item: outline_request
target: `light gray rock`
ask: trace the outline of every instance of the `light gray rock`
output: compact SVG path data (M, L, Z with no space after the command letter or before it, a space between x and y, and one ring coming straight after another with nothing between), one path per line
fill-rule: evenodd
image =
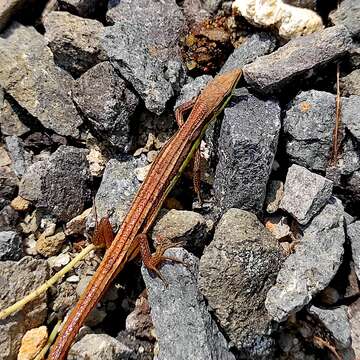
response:
M0 231L0 261L9 260L19 260L22 255L22 241L21 237L17 232L13 231Z
M201 0L202 4L203 7L209 12L213 14L219 9L221 5L224 1L225 0Z
M253 62L259 57L271 53L275 49L276 45L276 38L272 34L263 32L264 33L256 33L249 37L246 42L239 47L234 49L233 53L229 56L227 60L221 69L220 73L223 73L232 70L236 68L241 68L248 64Z
M125 81L117 74L112 66L109 62L103 62L93 67L80 77L77 81L74 90L74 99L81 111L91 123L95 130L104 140L126 152L129 150L131 144L130 127L130 119L134 112L138 104L138 98L132 91L128 89Z
M95 198L95 202L98 214L98 219L108 215L115 231L119 227L122 221L129 209L132 201L140 186L140 184L135 174L135 170L137 166L137 162L133 159L125 162L120 162L114 159L111 159L106 166L101 183Z
M221 128L218 149L219 159L215 175L214 189L216 200L222 212L232 207L236 207L257 212L261 212L266 194L266 187L276 151L280 127L280 108L277 102L261 100L247 92L238 96L238 102L234 107L225 109L225 113Z
M101 46L101 38L103 33L104 27L99 21L90 19L85 19L71 14L67 12L59 11L52 11L44 18L45 34L45 38L54 56L54 60L56 64L70 73L76 78L93 66L102 61L106 60L106 55Z
M335 118L335 95L325 92L314 90L302 92L289 104L289 108L286 112L284 120L284 131L286 138L286 151L290 158L290 161L298 164L312 170L325 170L328 164L332 145L332 136Z
M31 164L31 157L32 159L31 153L27 152L24 148L23 142L19 137L15 136L9 136L5 138L6 146L8 150L12 162L11 166L16 175L20 178L24 175L26 171Z
M29 128L21 121L25 117L24 113L19 105L12 99L7 96L1 96L2 91L0 87L0 129L2 134L5 135L12 136L10 135L20 136L28 132Z
M284 195L284 185L282 181L276 180L270 180L268 184L266 196L265 200L265 204L266 210L268 213L272 213L276 212L279 208L280 202L282 199Z
M271 320L267 313L264 303L268 289L273 285L282 262L282 253L276 240L266 228L262 225L254 214L238 209L230 209L222 217L215 231L214 239L206 249L200 261L199 288L208 301L209 305L214 312L221 326L244 358L259 359L266 359L273 358L274 342L270 335L272 331Z
M279 273L275 284L269 291L267 295L265 305L270 316L276 321L280 322L286 320L289 315L295 313L310 302L314 296L322 290L326 288L336 273L341 263L344 250L345 235L344 230L344 210L340 200L332 197L329 202L317 216L315 216L308 226L303 229L303 236L300 242L296 247L296 251L287 257Z
M285 183L284 196L281 201L280 208L293 216L300 224L305 225L317 214L328 201L332 194L333 182L321 176L311 172L303 167L293 164L288 170Z
M360 221L356 221L347 226L347 234L350 240L351 247L352 251L352 256L354 263L356 274L358 279L360 279Z
M17 262L11 261L0 261L0 293L2 294L0 298L0 309L4 309L18 301L42 284L48 279L49 275L47 264L45 260L36 260L30 257L26 257ZM47 310L46 299L46 294L44 293L28 304L21 310L3 320L0 320L0 347L1 359L16 359L20 345L21 340L26 331L39 326L45 322Z
M360 144L355 138L351 136L346 136L343 142L340 152L337 164L338 169L342 175L349 175L353 173L360 168Z
M336 26L308 35L299 37L290 41L272 54L260 57L252 63L244 66L244 77L248 84L260 91L267 93L275 91L279 91L287 84L293 80L307 77L315 69L320 66L324 65L345 54L351 49L351 35L345 26Z
M332 338L335 340L336 346L337 349L342 350L349 348L351 344L351 330L347 312L347 307L343 306L333 309L322 309L315 306L310 306L309 313L315 316L325 327L330 333Z
M341 93L343 96L347 96L354 95L360 96L360 69L356 69L346 76L345 76L340 79L340 85Z
M46 45L43 37L33 28L14 23L0 38L0 64L0 84L16 101L19 105L40 121L43 126L56 132L61 135L77 137L79 133L78 127L82 124L81 118L78 114L69 93L74 80L64 71L55 66L52 53Z
M350 323L351 333L352 344L352 348L354 351L355 355L355 359L358 359L360 355L360 299L357 299L356 301L351 304L348 310L348 315Z
M360 4L358 0L345 0L340 3L338 8L331 13L330 13L329 17L332 23L336 25L345 25L355 38L360 35Z
M77 148L70 146L61 146L46 160L39 161L30 166L21 180L19 187L19 195L30 201L34 202L37 208L41 208L57 217L59 220L68 221L81 213L84 209L85 203L89 201L90 193L88 186L90 179L90 174L86 157L87 150Z
M166 251L165 255L175 257L187 263L187 268L182 265L168 262L163 265L160 270L169 285L166 289L160 278L153 278L143 266L142 273L148 292L152 318L158 338L160 349L158 360L179 359L195 359L199 360L214 359L235 360L234 355L228 350L228 346L224 337L219 330L215 322L210 316L204 299L197 287L196 277L198 273L198 259L183 249L172 249Z
M360 107L360 96L353 95L348 98L342 98L342 120L345 126L356 139L360 143L360 123L359 119Z
M185 241L188 249L198 250L202 248L210 235L210 230L207 225L205 218L201 215L193 211L177 210L173 209L169 211L157 221L153 229L152 236L154 240L164 238L175 242L180 241Z
M174 94L173 85L166 77L167 68L175 61L180 63L178 41L186 27L184 16L174 0L159 1L151 0L139 0L135 2L128 0L123 0L107 12L107 18L115 25L106 27L102 45L111 61L125 79L129 81L144 101L147 109L157 114L161 114L165 109L166 103Z
M132 350L122 343L114 338L106 334L87 334L80 340L73 345L69 351L68 360L112 360L129 359L133 355L134 355Z

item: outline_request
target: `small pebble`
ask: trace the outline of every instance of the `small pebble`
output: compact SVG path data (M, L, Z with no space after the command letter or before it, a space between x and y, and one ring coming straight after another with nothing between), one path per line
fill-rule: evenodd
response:
M69 276L66 280L67 282L72 283L78 283L80 279L78 275L73 275Z
M11 205L15 210L20 211L27 211L29 208L31 204L31 202L25 199L20 196L17 196L16 198L11 201Z
M46 343L48 338L48 334L46 326L42 326L37 328L32 329L26 332L22 339L21 344L18 355L17 360L33 360L34 358L44 346Z

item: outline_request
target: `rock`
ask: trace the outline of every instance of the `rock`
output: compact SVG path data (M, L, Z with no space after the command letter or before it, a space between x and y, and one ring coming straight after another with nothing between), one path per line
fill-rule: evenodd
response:
M103 360L124 359L128 359L132 354L133 356L133 351L119 341L112 337L108 335L104 334L87 334L80 340L73 345L69 351L68 360Z
M134 112L138 104L138 98L132 91L128 89L126 83L116 72L109 62L103 62L93 67L79 78L74 89L74 99L78 106L82 112L90 122L96 133L100 134L102 139L117 147L123 151L128 152L131 145L130 126L131 122L130 119Z
M36 260L30 257L25 257L18 262L10 261L4 261L0 262L0 292L2 295L0 298L0 309L4 309L21 299L46 281L49 275L46 262L42 260ZM40 326L45 322L47 310L46 301L46 294L42 294L19 311L3 320L0 320L0 345L1 357L4 359L16 359L17 354L20 347L21 339L27 330Z
M347 234L350 240L351 247L352 251L352 256L354 263L356 274L358 279L360 279L360 221L357 221L347 226Z
M325 170L328 164L332 146L332 136L335 118L335 95L317 90L309 90L311 91L300 92L290 104L284 119L284 131L286 138L286 151L289 156L291 161L303 166L311 170Z
M205 250L200 262L200 268L198 281L200 290L208 301L209 305L213 310L221 326L239 351L247 358L272 358L274 347L274 342L270 335L272 331L271 320L266 311L264 304L267 291L274 283L282 262L282 255L281 250L277 242L270 232L264 228L255 215L239 209L230 209L224 214L216 228L213 240Z
M80 149L70 146L64 146L62 145L52 154L48 160L39 161L30 166L20 182L19 189L19 195L35 203L38 208L42 208L55 216L60 220L67 221L80 214L84 209L85 204L89 199L90 192L88 188L88 184L90 177L88 166L86 159L86 150Z
M17 359L20 360L33 360L36 356L46 344L48 338L48 334L46 326L42 326L37 328L32 329L26 332L21 341L21 347L20 347Z
M50 267L51 268L52 268L56 271L58 271L69 263L71 260L69 253L64 253L66 254L60 254L57 256L51 257L47 260Z
M69 94L73 81L70 75L55 66L52 53L45 43L43 37L33 27L25 27L19 24L15 24L0 36L0 61L2 65L0 69L0 84L16 101L22 107L39 120L44 127L54 131L61 135L77 137L79 133L78 127L82 124L81 118L78 114Z
M280 202L284 195L284 185L282 181L276 180L272 180L268 182L268 187L265 200L265 204L266 210L268 213L272 213L276 212L279 208Z
M13 99L8 96L2 98L1 93L1 87L0 90L0 127L2 135L12 135L19 136L23 135L29 131L29 128L21 121L26 118L30 121L29 116L26 117L23 110Z
M243 93L238 98L239 102L234 107L225 109L225 113L221 128L218 151L219 159L215 175L214 189L217 202L223 212L232 207L236 207L257 212L261 212L266 194L266 186L276 151L280 127L280 106L272 100L264 101L248 93Z
M0 198L3 200L8 199L8 200L12 199L15 195L17 189L18 183L18 179L16 175L12 169L8 166L0 166Z
M283 0L284 3L299 7L304 8L313 9L311 10L316 10L317 6L317 0Z
M356 301L351 304L348 310L348 315L350 323L351 334L352 344L352 348L354 351L355 355L355 359L359 358L360 354L360 301L358 298Z
M347 307L343 306L333 309L322 309L311 305L309 312L319 320L322 321L321 322L330 333L333 340L335 340L336 348L339 350L344 350L348 348L351 344L351 331L347 313Z
M142 266L142 273L148 293L151 310L151 315L158 338L160 349L158 360L173 359L215 359L234 360L235 358L229 350L226 341L208 312L206 304L197 287L196 276L198 272L198 259L183 249L172 249L165 252L166 256L173 256L187 263L187 268L180 264L165 263L161 268L161 272L170 285L165 289L160 278L152 278L147 270Z
M22 241L21 237L17 232L13 231L1 231L0 234L0 259L1 261L8 260L18 260L21 258L22 254Z
M173 95L173 85L165 76L167 68L173 65L173 61L182 62L179 56L180 50L178 46L179 38L186 29L185 20L180 9L173 0L162 2L151 0L138 0L135 5L131 0L123 0L107 12L107 19L115 25L106 28L102 45L106 51L108 56L115 67L125 79L129 81L144 101L147 109L157 114L161 114L165 109L166 103Z
M360 35L360 3L356 0L343 0L339 5L337 9L330 13L329 17L332 23L336 25L345 25L352 34L355 37Z
M63 316L65 316L68 310L73 307L77 300L74 284L69 283L65 281L56 286L56 293L53 300L50 304L51 310Z
M154 226L152 236L158 244L162 237L173 242L185 241L187 246L192 249L198 250L202 248L209 237L209 230L205 218L201 215L195 212L189 211L172 209L159 219Z
M293 216L300 224L305 225L317 214L328 201L332 193L333 185L331 181L321 176L311 172L303 167L293 164L288 170L286 178L284 194L279 207Z
M0 14L0 32L3 32L2 31L10 21L17 13L28 10L28 9L25 8L31 7L30 8L34 6L36 2L35 1L17 0L9 0L1 3Z
M4 166L8 166L11 165L11 160L8 152L5 147L6 146L2 146L4 145L0 146L0 167Z
M201 0L202 4L202 5L206 11L213 14L216 13L219 8L224 1L225 0Z
M80 234L84 234L86 227L86 221L92 210L92 208L88 208L83 212L79 215L75 217L68 222L65 227L65 235L70 236L68 235Z
M255 0L237 0L232 3L232 8L234 12L241 15L252 24L256 26L267 27L271 26L277 28L281 37L288 39L306 35L323 29L323 25L321 17L314 11L289 5L280 0L275 0L263 2L259 2Z
M99 177L102 176L107 162L107 158L103 155L98 147L91 147L88 156L87 154L87 159L89 163L89 167L91 175L95 177Z
M265 219L265 225L266 229L268 229L277 240L282 240L287 238L290 234L291 233L290 228L287 217L280 215L274 215Z
M360 107L360 96L353 95L348 98L342 98L342 120L345 126L356 139L360 143L360 125L358 120L358 116Z
M10 206L15 210L21 212L29 210L31 204L32 203L27 200L21 197L22 196L18 196L12 200Z
M313 34L297 38L290 41L271 54L259 57L252 63L244 66L244 75L246 82L261 92L267 93L275 91L279 91L288 83L307 76L317 67L324 65L345 54L351 49L351 37L345 26L335 26L318 32Z
M0 231L13 230L16 225L19 216L18 212L13 209L10 205L5 205L0 211Z
M40 235L38 239L36 244L36 248L37 252L45 257L48 257L56 255L61 251L61 249L66 237L64 233L65 232L60 231L55 234L50 236L44 236L44 234Z
M106 6L107 2L103 0L58 0L59 5L62 9L67 11L71 13L85 18L89 17L93 17Z
M259 57L271 53L275 49L276 45L276 38L272 35L268 33L263 32L261 33L256 33L249 37L246 42L239 47L234 49L233 53L230 55L225 63L222 67L220 73L224 73L228 71L232 70L236 68L241 68L245 65L250 63L254 61Z
M44 18L45 34L45 38L54 56L54 60L57 65L67 71L75 77L79 76L98 63L102 61L106 60L106 55L101 46L101 38L103 33L104 27L99 21L90 19L85 19L71 14L67 12L59 11L52 11Z
M95 198L95 202L99 219L107 215L110 217L110 220L115 231L120 226L129 209L133 199L139 188L140 184L135 175L135 171L137 163L134 159L129 160L125 162L120 162L112 158L108 163L104 172L103 178Z
M349 175L353 173L360 168L360 156L359 145L355 138L351 136L345 136L342 145L338 159L337 166L338 171L342 175Z
M12 168L17 176L20 178L24 175L27 169L31 164L31 154L24 149L23 143L21 139L15 136L9 136L5 138L6 144L10 157L12 161Z
M283 321L290 315L295 313L310 302L314 296L322 290L326 288L336 273L341 263L344 250L345 237L343 224L344 210L340 200L331 197L329 202L317 216L315 216L308 226L303 231L304 236L296 247L296 251L287 257L279 273L275 284L268 292L265 304L267 310L269 314L274 320L279 322Z
M348 96L353 95L360 96L360 69L356 69L346 76L342 77L340 80L340 84L341 94L344 96Z

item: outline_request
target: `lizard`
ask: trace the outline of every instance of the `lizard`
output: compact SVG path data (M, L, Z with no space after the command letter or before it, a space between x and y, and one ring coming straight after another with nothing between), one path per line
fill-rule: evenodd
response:
M127 262L137 256L140 251L144 265L149 270L153 271L162 279L161 274L157 268L161 262L168 259L178 261L175 259L164 256L164 251L172 245L158 246L154 255L150 254L148 243L147 234L152 226L163 203L199 147L202 138L208 126L224 109L231 97L232 92L241 77L242 70L238 68L218 75L206 85L197 98L183 104L175 110L175 117L180 129L167 141L161 150L152 165L116 235L94 275L75 306L66 320L48 356L48 360L59 360L64 359L77 333L87 316L99 301L111 282L122 269ZM191 109L186 121L184 121L184 113Z

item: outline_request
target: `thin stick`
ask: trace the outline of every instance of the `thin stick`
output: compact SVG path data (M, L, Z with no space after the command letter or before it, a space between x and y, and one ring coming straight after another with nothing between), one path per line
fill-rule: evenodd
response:
M58 272L51 278L28 295L9 307L1 311L0 312L0 320L5 318L11 314L21 309L28 303L49 289L53 285L63 276L68 272L73 269L76 264L80 261L90 252L100 247L93 244L90 244L85 248L71 261L62 269Z
M45 345L37 355L34 359L35 360L42 360L44 359L46 354L53 342L54 342L59 331L60 326L62 322L62 320L58 320L58 321L54 327Z

